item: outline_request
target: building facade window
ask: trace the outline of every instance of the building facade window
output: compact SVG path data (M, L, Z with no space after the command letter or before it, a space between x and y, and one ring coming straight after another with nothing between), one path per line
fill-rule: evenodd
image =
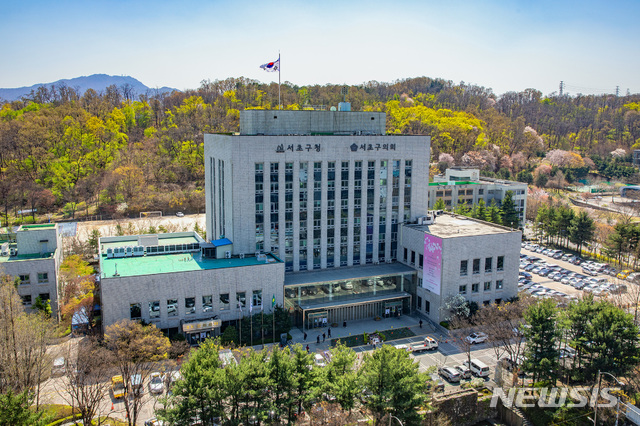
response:
M418 296L417 297L417 310L420 311L422 310L422 297Z
M252 296L252 305L255 307L261 307L262 305L262 290L254 290Z
M465 285L460 285L459 288L459 293L462 295L466 295L467 293L467 286Z
M130 304L130 319L132 320L136 320L141 318L141 304L139 303L132 303L134 304Z
M480 272L480 259L474 259L473 262L473 274L479 274Z
M490 291L491 289L491 283L490 281L488 282L484 282L484 291Z
M497 280L496 283L496 289L498 290L503 288L503 280Z
M460 276L467 276L468 270L468 261L466 260L462 260L460 263Z
M219 301L220 299L220 310L229 310L230 308L230 300L229 293L224 293L226 294L220 294Z
M186 297L185 300L185 313L186 315L190 315L195 314L196 310L195 305L195 297Z
M155 318L159 318L160 316L160 301L151 301L153 302L149 302L149 318L153 319Z
M48 274L48 273L44 272L46 273L38 273L38 284L45 284L49 283Z
M498 256L497 259L497 271L503 271L504 269L504 256Z
M21 285L29 285L30 283L30 275L28 274L24 275L19 275L20 286Z
M168 299L167 302L167 316L170 317L178 316L178 300L176 299Z
M425 311L428 315L430 312L430 301L426 300L425 301Z
M244 292L240 292L236 293L236 300L238 308L243 309L246 307L246 293Z
M472 286L472 293L478 293L479 291L479 283L473 283Z
M492 271L492 260L494 260L490 257L485 259L485 273L493 272Z
M212 295L204 295L206 296L202 296L202 308L203 312L209 312L213 310L212 297Z
M24 295L26 296L21 296L22 300L23 306L31 306L32 304L32 299L31 295Z

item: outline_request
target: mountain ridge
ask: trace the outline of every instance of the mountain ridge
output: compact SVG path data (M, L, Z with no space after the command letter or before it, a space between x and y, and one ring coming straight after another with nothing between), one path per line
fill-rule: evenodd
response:
M0 88L0 99L8 101L18 100L41 87L51 88L53 86L59 87L66 86L77 90L80 97L90 88L98 92L103 92L108 86L115 85L119 88L127 83L133 91L133 98L137 98L138 95L143 94L150 90L154 91L156 90L160 93L171 92L178 89L165 86L157 89L148 87L138 80L130 76L113 76L105 74L94 74L87 76L83 76L67 79L62 79L48 83L38 83L31 86L27 86L15 88Z

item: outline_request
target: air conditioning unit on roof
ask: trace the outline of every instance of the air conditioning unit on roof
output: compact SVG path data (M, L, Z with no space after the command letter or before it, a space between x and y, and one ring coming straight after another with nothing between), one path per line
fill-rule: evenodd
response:
M226 259L230 259L231 257L231 251L225 251L225 257Z

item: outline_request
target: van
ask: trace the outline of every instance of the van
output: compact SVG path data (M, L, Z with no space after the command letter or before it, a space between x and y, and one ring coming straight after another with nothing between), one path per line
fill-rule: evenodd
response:
M478 359L471 359L471 362L465 361L464 365L468 367L475 376L482 377L487 377L490 375L490 371L489 367Z

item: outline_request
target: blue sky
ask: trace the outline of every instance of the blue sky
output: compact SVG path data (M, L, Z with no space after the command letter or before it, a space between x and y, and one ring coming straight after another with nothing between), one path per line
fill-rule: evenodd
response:
M640 93L640 32L635 21L640 14L640 2L633 0L602 1L528 0L369 1L353 0L298 1L210 0L152 1L118 0L4 1L0 10L0 28L4 41L0 46L0 88L25 86L98 73L132 76L150 87L171 86L182 90L198 88L201 81L243 76L264 82L277 81L277 73L265 73L258 66L282 55L282 79L301 86L309 84L359 84L374 80L382 82L421 76L466 82L490 88L497 94L534 88L546 94L558 91L559 81L564 80L567 93L613 93L618 85L621 93Z

